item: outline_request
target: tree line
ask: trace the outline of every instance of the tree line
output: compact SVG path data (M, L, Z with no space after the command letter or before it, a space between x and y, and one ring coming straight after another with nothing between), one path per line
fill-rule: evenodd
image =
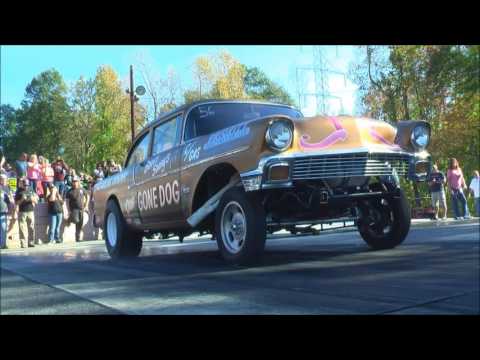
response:
M394 46L360 46L357 50L357 60L350 66L350 76L359 87L358 107L365 115L394 123L405 119L420 119L428 121L432 128L431 143L428 149L434 159L444 171L447 167L448 159L453 157L458 159L466 177L470 178L473 170L479 169L480 128L480 46L444 45L396 45Z
M33 78L26 88L24 98L17 109L6 103L0 106L0 142L9 161L14 161L22 152L40 154L52 160L60 155L76 169L89 172L94 170L96 162L111 159L121 163L124 159L131 141L130 126L130 101L125 89L127 85L123 83L112 67L106 65L98 68L94 77L89 79L82 77L68 87L61 74L55 69L46 70ZM140 57L135 65L139 72L146 90L144 101L135 104L134 124L137 132L149 121L180 105L197 100L214 98L225 99L259 99L295 105L293 99L283 88L274 82L260 69L243 65L225 50L215 54L197 57L193 65L193 87L186 89L182 88L180 78L174 70L170 68L166 77L161 77L157 68Z

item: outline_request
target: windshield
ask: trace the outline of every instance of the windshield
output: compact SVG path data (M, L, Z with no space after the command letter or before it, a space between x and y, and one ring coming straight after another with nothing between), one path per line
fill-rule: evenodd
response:
M262 117L272 115L284 115L298 119L304 116L299 111L285 106L249 103L210 103L195 107L189 114L187 121L185 132L185 141L195 137L207 135L220 130L243 122Z

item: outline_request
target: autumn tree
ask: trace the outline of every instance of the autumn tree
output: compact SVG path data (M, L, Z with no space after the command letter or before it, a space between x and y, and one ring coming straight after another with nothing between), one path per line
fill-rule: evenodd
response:
M230 54L225 51L220 51L219 53L208 56L201 56L196 59L194 64L193 75L195 84L194 89L185 90L184 96L185 102L189 103L196 100L213 98L222 99L239 99L246 98L244 87L244 83L245 69L243 65Z
M449 157L458 158L468 180L473 170L479 168L480 94L480 46L444 45L417 45L411 46L398 45L394 46L359 46L359 60L351 65L351 77L359 87L361 106L364 113L373 117L394 122L409 119L421 119L429 122L432 129L432 140L429 149L435 161L439 162L440 168L445 170Z
M100 160L104 160L112 158L116 161L123 162L131 141L130 124L130 103L128 95L124 92L117 74L110 66L102 66L97 71L95 79L95 111L98 118L96 122L96 130L91 140L95 145L96 149L95 154L96 159ZM136 120L137 127L141 127L145 118ZM140 105L136 104L137 108ZM138 124L139 120L142 123Z
M130 110L130 103L128 95L124 91L118 76L113 69L107 66L98 68L95 78L91 79L80 78L73 86L69 95L72 120L67 130L67 143L65 147L65 157L74 168L86 171L92 171L95 166L96 162L112 158L119 162L123 162L131 141ZM135 116L136 134L143 127L145 120L145 110L140 104L135 103Z
M70 164L73 168L85 170L93 168L96 160L96 153L97 145L92 141L99 129L97 125L99 118L96 113L95 105L96 101L96 85L94 80L81 77L73 86L70 92L70 97L72 116L72 120L69 125L67 132L68 136L68 146L66 146L66 157Z

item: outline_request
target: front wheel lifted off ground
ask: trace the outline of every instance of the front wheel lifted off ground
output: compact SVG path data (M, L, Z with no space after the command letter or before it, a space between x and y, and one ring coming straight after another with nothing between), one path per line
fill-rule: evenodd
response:
M245 193L242 188L233 188L226 192L222 197L216 211L215 222L215 226L217 237L217 243L221 254L227 262L240 265L250 264L258 260L263 253L265 245L266 233L266 225L265 212L260 203L254 195Z
M105 213L104 228L104 236L107 250L111 258L116 259L126 257L137 257L141 251L143 234L129 230L119 208L115 201L111 200L107 203L107 208Z
M393 197L371 200L364 202L360 207L362 215L358 225L360 234L367 244L374 250L378 250L394 248L403 242L407 236L409 231L411 222L410 207L403 191L398 188L398 193Z

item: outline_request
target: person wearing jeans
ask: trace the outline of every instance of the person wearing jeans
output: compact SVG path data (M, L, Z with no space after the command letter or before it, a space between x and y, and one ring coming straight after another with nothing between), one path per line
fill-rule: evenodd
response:
M54 173L54 184L57 188L62 196L63 197L65 197L66 192L65 183L65 178L66 174L69 169L69 168L65 163L61 157L59 156L55 162L51 165L53 169Z
M469 211L468 209L467 200L463 191L463 189L459 188L461 189L453 189L451 193L452 197L452 206L454 211L454 215L457 220L462 218L462 212L464 218L467 219L470 217ZM461 207L462 211L460 211L459 204L459 202Z
M461 169L458 162L455 158L451 158L449 162L449 167L447 173L447 180L452 197L452 205L454 212L455 219L458 220L462 218L458 204L460 202L463 211L463 217L466 219L470 218L466 197L465 196L463 190L466 186L465 180Z
M478 217L480 217L480 177L479 172L480 171L476 170L474 172L474 176L471 181L469 188L474 198L474 203L476 215Z
M48 191L49 189L49 194L47 198L48 202L49 225L49 229L48 236L50 244L59 243L61 242L60 232L61 226L63 219L63 200L61 195L58 190L53 184L49 184Z
M7 237L7 232L8 214L13 201L11 197L10 190L7 184L7 176L4 174L0 174L0 249L6 249L7 247L6 243Z

